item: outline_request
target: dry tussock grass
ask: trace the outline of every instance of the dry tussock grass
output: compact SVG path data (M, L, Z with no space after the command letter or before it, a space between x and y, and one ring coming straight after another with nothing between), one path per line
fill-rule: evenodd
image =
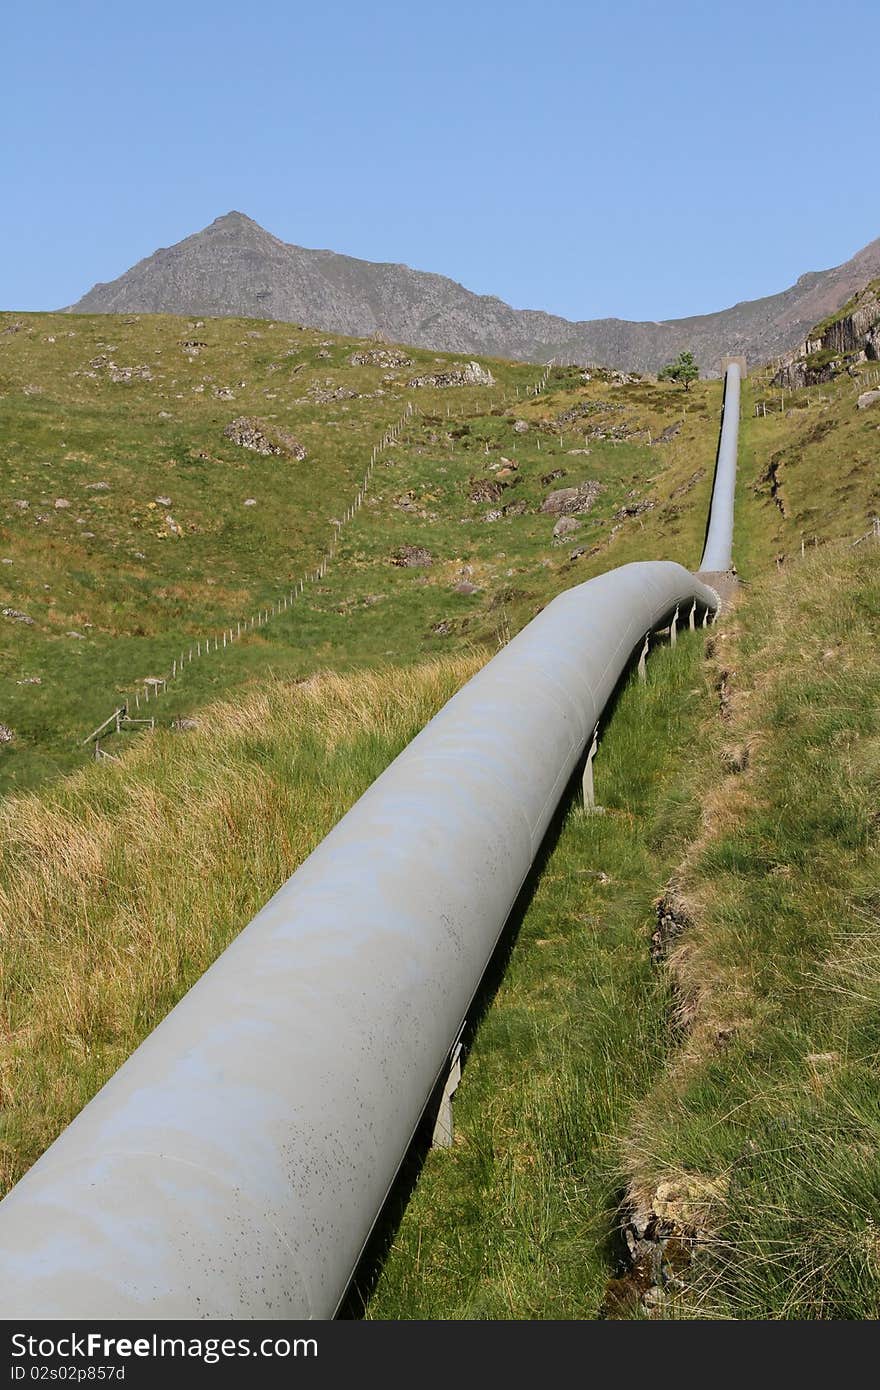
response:
M218 703L203 712L200 728L185 735L158 733L139 739L118 764L97 764L39 793L8 800L0 810L0 1108L0 1183L11 1184L284 881L397 751L478 668L478 658L460 656L405 670L319 676L302 684L279 682L257 686L236 703Z

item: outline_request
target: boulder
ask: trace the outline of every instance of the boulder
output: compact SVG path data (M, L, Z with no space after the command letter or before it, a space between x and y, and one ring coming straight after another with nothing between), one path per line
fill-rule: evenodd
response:
M563 515L556 523L553 529L553 536L554 542L560 544L564 543L566 537L570 536L580 529L581 524L575 517L568 515Z
M601 486L596 480L589 480L577 486L554 490L546 497L541 507L542 512L560 516L586 513L589 510L601 491Z
M873 389L859 395L857 403L857 407L861 410L866 409L880 402L880 389Z

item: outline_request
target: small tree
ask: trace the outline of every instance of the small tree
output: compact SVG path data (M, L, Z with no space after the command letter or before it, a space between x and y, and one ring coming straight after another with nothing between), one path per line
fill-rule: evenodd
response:
M664 366L658 375L658 380L669 380L683 384L686 391L690 389L690 383L699 378L699 368L696 364L692 353L684 350L675 361Z

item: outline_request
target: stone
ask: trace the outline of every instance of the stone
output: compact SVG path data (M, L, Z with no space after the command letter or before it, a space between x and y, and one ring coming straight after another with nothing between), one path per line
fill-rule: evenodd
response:
M42 681L40 676L31 676L20 679L16 683L19 685L41 685Z
M57 498L54 503L55 510L61 510L69 508L71 505L70 501L64 498Z
M455 585L453 591L458 594L468 596L472 595L478 592L478 588L474 584L467 580L463 580Z
M67 637L78 640L86 640L84 634L81 633L75 630L69 630L66 634Z
M256 499L250 498L244 500L243 506L247 507L251 507L257 505Z
M189 718L179 718L172 721L171 726L172 730L178 732L191 731L199 728L200 724L200 720Z
M555 490L546 497L541 507L541 512L559 515L579 514L588 511L602 490L601 486L597 481L589 480L577 486Z
M15 499L12 504L18 509L23 511L28 509L30 504L27 500L21 499Z
M859 395L857 403L857 407L861 410L866 409L880 402L880 388L874 390L870 390Z
M105 481L96 481L85 485L86 490L99 491L106 491L110 490L110 484Z
M154 500L159 506L166 507L170 507L172 504L172 498L165 496L157 496Z
M9 743L13 741L15 737L14 731L7 725L3 723L0 723L0 744L5 743Z
M567 537L578 531L582 524L574 517L569 515L564 515L556 523L553 529L553 538L556 543L563 543Z
M3 616L10 620L29 625L34 625L34 620L27 614L11 607L4 607L1 611Z
M513 428L515 432L522 434L528 432L530 427L528 422L520 419L515 422Z

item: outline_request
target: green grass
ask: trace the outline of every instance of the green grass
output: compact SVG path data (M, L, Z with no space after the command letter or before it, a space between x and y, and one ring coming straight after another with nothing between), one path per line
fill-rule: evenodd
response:
M701 778L705 824L676 880L693 924L670 953L669 978L683 1003L688 1029L680 1050L641 1107L626 1142L632 1190L648 1206L661 1181L712 1181L725 1196L699 1235L701 1242L672 1311L677 1315L727 1318L874 1319L880 1310L880 1248L877 1223L880 1194L880 1094L876 1071L880 1045L880 876L877 865L880 776L880 679L876 659L880 610L876 544L821 552L757 587L717 635L716 647L732 682L731 720L721 733L716 720L706 729L707 762ZM719 779L725 749L738 746L751 749L746 770Z

